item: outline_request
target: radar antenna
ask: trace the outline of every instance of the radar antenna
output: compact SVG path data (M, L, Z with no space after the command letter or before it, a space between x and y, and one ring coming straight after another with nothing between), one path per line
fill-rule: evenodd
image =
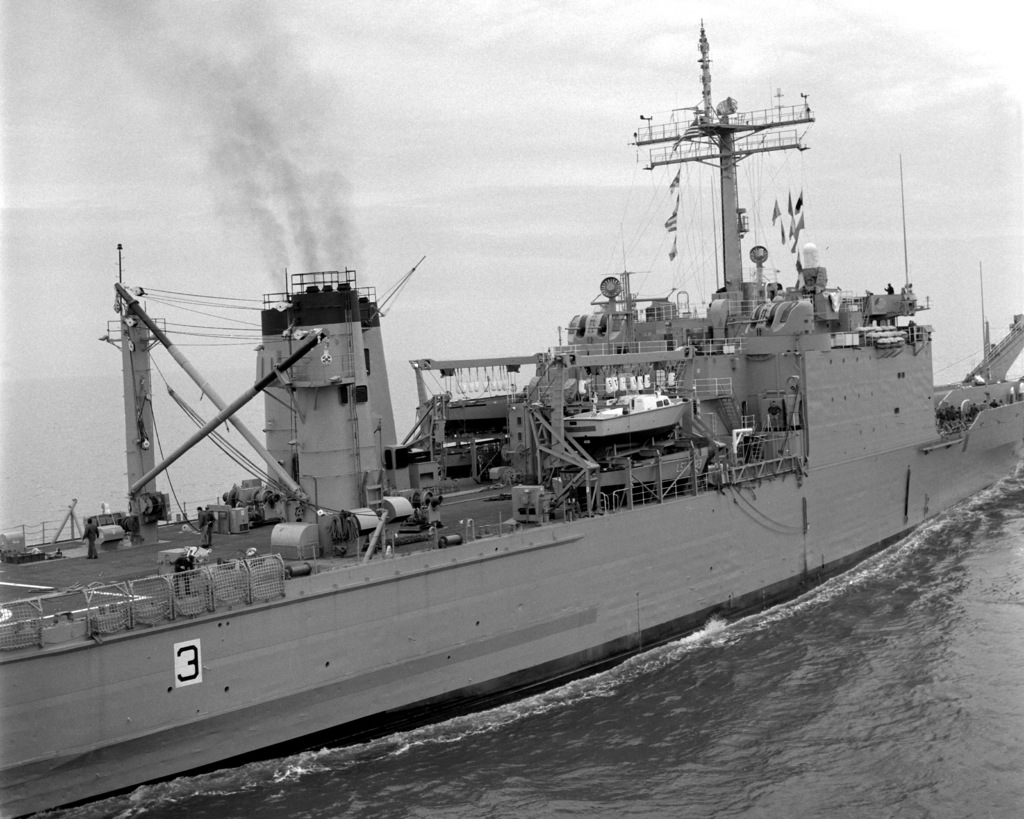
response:
M649 146L648 171L656 166L692 162L708 163L717 160L720 168L722 235L725 287L729 292L742 290L742 259L741 240L747 229L746 213L738 205L737 165L740 160L755 153L793 149L806 150L796 129L778 130L785 127L815 122L805 94L801 105L783 106L779 95L777 105L761 110L739 113L736 101L730 96L712 108L709 42L702 22L699 45L702 87L702 103L691 122L671 120L660 125L645 117L636 135L636 146Z

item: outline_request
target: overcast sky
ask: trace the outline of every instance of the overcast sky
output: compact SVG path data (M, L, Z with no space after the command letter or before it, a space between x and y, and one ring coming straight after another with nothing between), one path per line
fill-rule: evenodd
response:
M936 363L946 367L980 349L979 261L984 265L986 306L995 337L1024 306L1020 33L994 2L954 3L830 2L377 2L5 2L2 7L2 325L0 375L11 391L25 378L116 373L120 362L99 338L112 314L118 242L125 244L125 282L161 289L255 298L280 287L284 270L356 268L362 283L383 291L425 254L427 259L388 315L385 339L394 378L409 379L407 358L529 353L557 343L557 328L588 308L601 278L628 266L644 294L684 290L699 302L713 289L713 262L695 210L681 214L680 257L667 260L668 170L644 171L645 157L629 144L640 118L697 103L700 96L697 42L702 17L710 39L714 101L733 96L743 111L770 107L780 87L787 105L807 94L818 121L804 135L810 151L753 157L742 165L740 193L755 229L743 246L764 242L784 282L793 283L793 258L769 228L773 201L805 191L807 238L819 244L831 283L858 293L904 279L898 158L903 161L911 281L936 307L918 320L937 326ZM253 366L251 345L190 353L201 367ZM688 207L701 209L712 175L690 167ZM958 379L968 367L957 363L944 377Z

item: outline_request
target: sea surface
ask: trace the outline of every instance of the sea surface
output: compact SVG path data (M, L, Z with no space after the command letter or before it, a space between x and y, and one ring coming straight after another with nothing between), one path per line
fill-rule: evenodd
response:
M126 442L122 382L119 372L103 377L68 376L60 380L24 379L0 383L0 533L18 533L24 525L28 543L37 542L45 530L49 541L74 500L79 521L98 513L105 502L114 511L127 511ZM184 454L156 479L158 491L168 493L173 511L194 515L196 506L219 502L233 484L252 476L206 439ZM150 432L156 464L186 442L198 429L169 394L168 386L206 421L218 411L194 383L173 364L152 371L155 429ZM407 365L391 388L400 437L408 431L415 417L415 381ZM253 385L255 366L245 366L234 370L204 373L225 401L232 401ZM264 400L261 394L239 410L241 421L262 441ZM230 422L218 428L227 441L254 460L259 459Z
M916 534L794 601L735 622L710 621L702 632L645 653L607 672L502 707L351 747L324 749L140 788L130 794L53 814L66 819L149 817L599 817L1018 817L1024 815L1024 464L1012 476L930 522Z

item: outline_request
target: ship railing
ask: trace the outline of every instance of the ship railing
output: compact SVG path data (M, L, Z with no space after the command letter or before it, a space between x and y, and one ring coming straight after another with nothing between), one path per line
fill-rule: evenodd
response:
M742 352L744 348L744 339L741 337L728 337L728 338L708 340L704 339L693 339L692 342L696 348L697 355L732 355Z
M609 342L590 344L578 344L557 346L552 349L552 353L556 355L572 354L577 357L619 355L642 353L657 353L668 352L684 349L685 345L677 345L669 340L658 340L631 342ZM744 351L744 340L741 336L710 340L702 338L694 338L690 340L697 354L706 355L731 355Z
M635 478L631 485L632 501L634 505L639 505L663 502L670 499L694 494L694 488L691 463L687 469L674 476L661 479L656 479L647 481Z
M78 523L73 533L70 519L61 527L62 521L54 519L31 524L22 524L0 530L0 534L9 540L17 543L16 551L28 550L34 547L55 546L64 549L78 547L85 548L82 538L81 525L92 516L97 516L102 513L88 513L84 514L76 512ZM160 525L179 525L187 523L191 520L180 512L173 512L173 520L165 520ZM177 505L184 510L195 509L197 505L204 505L211 501L201 499L197 501L184 501ZM220 503L221 499L213 499L213 503ZM59 540L53 539L58 535L62 535Z
M645 481L634 476L630 485L600 491L595 498L594 514L612 514L629 507L663 502L671 499L705 493L709 488L709 473L699 473L694 477L695 466L691 460L674 475L666 475L659 479ZM710 472L717 475L717 467L712 467Z
M849 312L858 311L864 312L868 296L860 296L851 291L840 290L838 293L840 300L840 310Z
M286 282L287 291L264 294L263 299L263 309L269 309L278 304L290 302L293 295L311 292L330 292L330 290L356 290L362 294L367 288L356 288L356 274L354 270L346 269L342 271L325 271L291 274L290 282ZM376 301L374 296L370 301Z
M690 141L686 141L649 150L650 167L681 161L693 161L697 159L713 159L721 156L721 148L717 142L704 140ZM736 138L734 142L735 153L756 152L800 147L800 133L795 129L787 129L764 133L758 133Z
M758 296L754 298L742 298L738 293L734 295L719 294L716 299L727 299L730 303L730 315L734 317L751 315L757 307L769 302L767 289L769 285L778 285L779 270L770 268L743 267L743 280L745 285L758 284ZM707 310L688 303L677 304L675 311L678 317L691 318L703 318L707 316ZM652 323L664 323L669 316L662 311L654 311L649 314L642 310L637 317L639 324Z
M64 528L64 532L60 532L61 521L55 520L47 520L36 523L19 525L0 530L0 534L13 543L17 543L19 548L29 548L58 543L69 543L81 539L82 535L81 531L71 532L70 522ZM56 535L70 532L72 537L66 537L59 541L53 540Z
M782 105L756 110L734 113L729 116L729 122L735 125L772 126L810 121L814 118L806 102L794 105ZM673 110L671 121L656 124L650 121L638 130L635 136L638 145L644 145L648 143L679 140L690 129L701 124L701 117L696 115L693 108L685 108Z
M918 297L913 292L907 293L900 292L893 294L868 292L863 295L858 295L851 291L838 291L841 301L841 311L859 311L866 314L871 313L873 300L876 305L888 306L899 305L899 314L904 315L912 315L909 309L912 302L916 301L915 311L923 311L931 309L930 296Z
M238 606L266 602L285 596L286 575L283 557L276 554L229 561L173 574L157 575L109 584L96 584L73 592L0 604L0 651L47 645L90 636L100 639L104 636L198 616L210 612L232 609Z
M470 519L465 527L466 535L464 539L468 542L479 539L484 539L494 537L500 537L515 532L519 524L515 521L504 522L499 519L496 523L475 523Z
M764 298L753 299L733 298L727 298L730 305L730 322L742 316L751 316L758 307L768 303L768 300ZM762 287L767 287L767 280Z
M800 456L792 455L785 455L780 457L737 465L729 467L731 480L733 484L762 479L784 473L799 471L802 469Z
M832 291L830 289L829 293L836 292L840 300L840 310L844 312L854 312L858 311L864 313L870 312L871 300L878 296L888 296L889 294L880 294L868 293L860 296L853 291L842 290ZM930 308L930 297L926 297L924 300L918 299L917 304L917 309L922 310Z
M720 397L725 397L733 395L733 381L731 377L726 377L722 378L704 378L694 379L694 388L697 399L710 399Z
M649 312L650 308L639 310L636 317L637 324L663 324L673 318L704 318L707 314L703 308L677 297L677 302L659 302L659 307Z
M811 110L805 102L798 105L780 106L738 113L730 116L730 123L754 125L769 125L805 121L810 121L813 117Z
M658 353L671 351L676 348L665 340L655 340L651 341L625 342L557 346L552 351L556 354L573 354L578 357L602 355L618 355L636 353Z
M122 328L121 319L107 320L105 340L115 345L121 344L122 339ZM239 337L250 338L258 341L259 333L258 328L248 329L232 328L233 332L239 333ZM145 339L149 340L154 337L148 327L142 326L138 328L140 340ZM166 319L158 317L150 317L160 330L166 333L167 329Z

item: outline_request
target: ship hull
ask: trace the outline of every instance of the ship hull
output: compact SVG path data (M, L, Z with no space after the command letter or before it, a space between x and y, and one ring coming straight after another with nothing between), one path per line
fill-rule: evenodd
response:
M4 816L13 816L91 798L308 738L404 724L588 672L697 628L714 612L733 617L795 595L812 583L841 572L1006 474L1021 457L1024 403L984 412L962 441L909 446L770 480L536 529L289 581L288 599L107 637L102 645L80 644L4 658L2 699L4 730L0 779ZM178 688L173 684L173 646L197 639L202 646L202 683Z

